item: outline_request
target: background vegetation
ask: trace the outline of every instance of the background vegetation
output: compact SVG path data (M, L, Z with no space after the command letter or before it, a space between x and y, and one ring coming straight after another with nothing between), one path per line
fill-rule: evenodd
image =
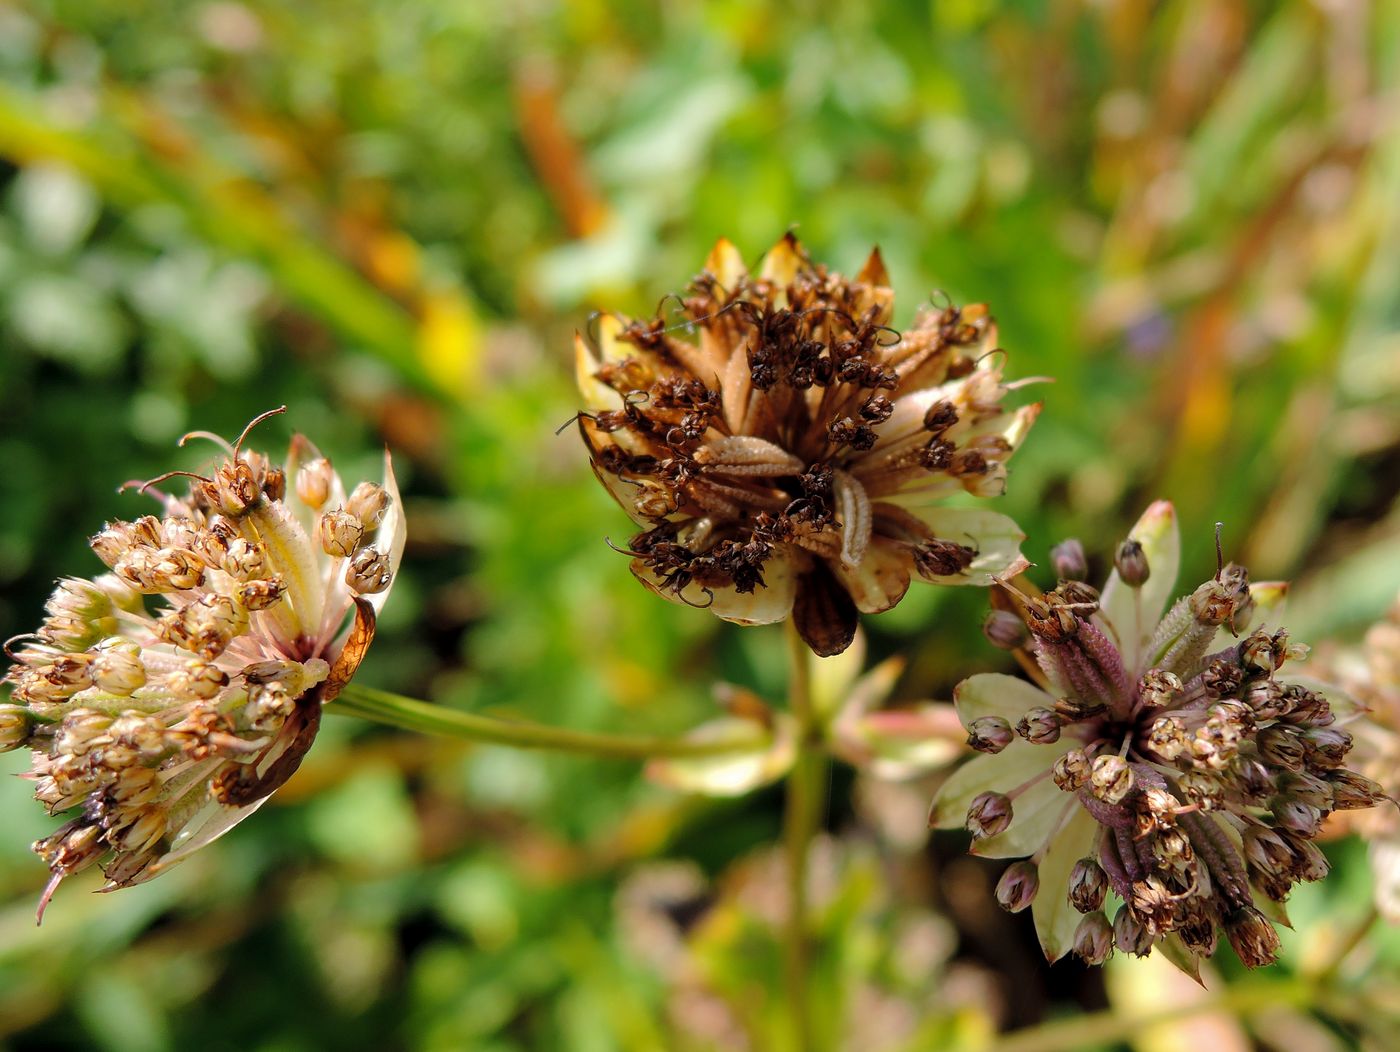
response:
M290 405L257 438L276 448L294 425L332 453L346 478L369 477L381 443L393 448L411 516L410 552L363 677L403 693L577 727L676 733L714 713L710 684L721 677L780 698L783 650L774 631L741 631L644 593L603 539L628 530L562 425L574 411L569 338L602 305L645 313L692 274L720 234L754 258L792 225L817 257L849 270L878 242L896 283L899 323L937 295L992 304L1013 375L1056 378L1001 508L1021 521L1034 559L1067 534L1103 554L1154 496L1178 503L1193 580L1213 568L1212 523L1257 577L1293 577L1297 637L1355 636L1400 587L1400 10L1366 3L1130 2L647 2L29 0L0 8L0 636L32 628L53 578L96 568L84 540L105 519L142 510L116 483L195 461L172 445L191 427L234 433L262 409ZM0 1042L13 1049L612 1049L771 1047L779 1030L772 842L782 810L776 791L733 802L691 799L646 783L635 765L467 747L332 719L300 775L253 822L156 883L105 898L75 878L36 931L31 908L46 874L25 848L52 825L14 778L0 786ZM823 1033L849 1049L983 1047L997 1030L1094 1011L1079 1029L1034 1031L1035 1048L1184 1041L1182 1032L1113 1027L1135 1009L1191 996L1154 965L1116 959L1104 974L1040 962L1027 915L1001 915L988 895L999 867L962 857L958 836L924 843L927 785L873 785L838 770L818 867ZM1348 1048L1377 1017L1373 999L1305 1013L1302 976L1363 910L1370 879L1357 844L1337 842L1333 881L1298 898L1285 967L1213 990L1230 1008L1196 1020L1218 1047ZM985 596L917 588L897 611L869 622L872 654L909 656L894 700L945 697L961 676L1002 665L977 631ZM1400 939L1381 931L1348 962L1393 1009Z

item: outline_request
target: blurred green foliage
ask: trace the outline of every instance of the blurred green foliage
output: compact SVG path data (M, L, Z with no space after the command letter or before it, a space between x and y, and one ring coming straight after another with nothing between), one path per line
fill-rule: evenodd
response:
M1212 523L1257 575L1297 578L1291 617L1302 637L1358 631L1400 586L1400 133L1400 12L1387 4L957 2L652 4L640 0L187 2L33 0L0 6L0 632L32 628L52 579L96 567L83 539L105 519L142 510L116 483L198 461L172 444L191 427L230 433L276 403L355 479L389 443L404 482L411 527L407 564L363 676L400 692L578 727L674 733L712 714L708 685L723 677L781 695L781 651L771 630L741 631L647 595L603 541L629 526L591 477L571 433L570 335L600 306L645 312L687 280L720 234L754 258L791 225L818 258L849 270L878 241L895 282L899 323L932 296L991 303L1014 376L1055 378L1001 508L1019 519L1033 560L1071 533L1104 553L1151 497L1177 501L1194 578L1213 568ZM745 887L780 819L776 794L726 804L683 799L646 784L632 766L427 741L330 719L306 768L254 822L153 885L95 899L74 879L36 932L29 916L44 875L25 845L51 826L16 779L0 784L0 1041L15 1049L662 1048L771 1047L777 946ZM1025 921L989 912L989 872L950 845L900 841L892 815L921 826L926 786L859 808L839 781L829 819L836 845L818 975L830 1032L851 1048L975 1047L999 1026L1106 1003L1101 983L1073 966L1042 967ZM999 665L977 631L985 596L917 588L898 610L869 622L873 651L912 658L897 698L942 697L963 674ZM645 926L637 896L656 866L692 866ZM695 944L684 974L651 958L685 930ZM1337 886L1364 896L1363 861L1347 850ZM269 447L288 437L280 419L257 435ZM926 928L930 945L901 950L900 939ZM1365 952L1397 959L1393 936Z

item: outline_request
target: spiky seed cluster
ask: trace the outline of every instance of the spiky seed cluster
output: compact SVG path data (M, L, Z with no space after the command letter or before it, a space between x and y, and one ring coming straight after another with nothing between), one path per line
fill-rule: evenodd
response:
M791 617L814 652L825 655L844 651L854 635L858 611L881 612L899 603L914 576L936 583L983 584L1012 564L1021 534L1009 520L986 512L933 507L950 493L996 496L1005 486L1006 462L1034 420L1039 406L1006 411L994 326L984 306L928 310L902 335L889 328L893 295L878 251L852 281L811 262L791 235L772 249L757 274L749 273L733 245L721 240L679 304L678 317L633 321L602 315L596 351L577 338L578 379L587 407L579 422L595 472L642 530L629 543L633 572L656 593L749 625Z
M1280 629L1245 630L1283 597L1282 585L1250 585L1244 568L1228 565L1161 615L1177 566L1177 540L1171 506L1158 503L1141 520L1103 594L1079 580L1063 580L1050 592L1033 596L1007 586L993 597L1024 621L1030 640L1022 652L1038 686L1004 675L976 676L960 685L956 701L973 746L986 754L955 773L934 802L935 824L964 822L977 839L972 850L993 857L1029 857L1038 868L1038 882L1017 870L1015 904L1038 883L1036 922L1051 959L1073 949L1093 963L1106 957L1108 931L1119 950L1141 955L1162 944L1184 966L1213 953L1222 932L1251 968L1274 960L1279 938L1260 906L1283 903L1295 882L1321 879L1328 865L1313 840L1329 812L1373 805L1382 791L1376 783L1344 767L1352 736L1340 727L1328 697L1313 685L1281 675L1284 665L1306 653ZM1121 905L1104 914L1109 892Z
M68 822L33 847L53 872L39 914L61 879L100 860L111 889L144 881L231 828L292 774L315 736L321 708L348 680L372 639L376 611L384 600L403 546L403 523L388 457L383 484L363 483L347 496L330 463L298 435L285 466L201 432L223 446L226 457L209 477L195 475L187 497L160 496L164 514L108 523L90 542L110 571L91 580L63 579L46 605L47 617L36 634L12 642L11 703L0 709L0 747L30 746L36 797L53 813L73 812Z

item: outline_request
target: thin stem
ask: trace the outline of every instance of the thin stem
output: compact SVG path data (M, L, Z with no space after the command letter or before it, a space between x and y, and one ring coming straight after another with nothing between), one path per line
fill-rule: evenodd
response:
M787 858L789 909L785 938L785 978L794 1049L804 1052L817 1048L817 1032L812 1015L814 1003L810 988L810 944L808 928L807 863L811 841L820 823L824 806L828 763L821 742L821 729L817 722L811 696L810 653L790 622L786 627L789 655L789 706L797 725L795 761L788 778L784 836Z
M1313 981L1320 986L1326 986L1335 981L1348 957L1362 942L1379 918L1379 912L1373 901L1361 916L1341 934L1328 958L1313 974Z
M465 712L350 683L325 711L351 715L407 730L528 749L549 749L616 759L643 760L652 758L712 756L751 749L763 743L750 734L713 740L606 734L574 730Z
M1116 1009L1051 1021L1007 1036L992 1046L988 1052L1068 1052L1125 1041L1154 1025L1174 1022L1214 1012L1243 1016L1285 1004L1304 1008L1314 1001L1312 985L1300 980L1248 982L1224 990L1216 996L1170 1006L1148 1012L1124 1012Z

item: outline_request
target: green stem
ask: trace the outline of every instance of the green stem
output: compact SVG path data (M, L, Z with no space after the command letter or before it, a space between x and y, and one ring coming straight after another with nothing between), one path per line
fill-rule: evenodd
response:
M810 653L790 622L786 629L789 652L789 706L797 725L795 761L788 780L784 838L787 856L789 910L785 938L785 976L793 1043L798 1052L808 1052L817 1047L817 1033L812 1014L814 1003L810 988L811 949L808 929L807 866L810 845L820 823L825 801L827 762L821 740L821 730L812 705L810 675Z
M1243 1016L1282 1005L1305 1007L1314 1001L1312 984L1301 980L1243 983L1224 990L1219 995L1146 1012L1127 1012L1113 1010L1055 1020L1009 1035L990 1047L989 1052L1069 1052L1128 1040L1147 1027L1174 1022L1214 1012Z
M1379 912L1373 901L1364 914L1360 917L1341 935L1328 959L1316 970L1312 977L1317 986L1327 986L1334 982L1347 958L1362 942L1379 918Z
M617 759L644 760L649 758L711 756L751 749L758 743L749 734L716 740L601 734L465 712L350 683L325 711L352 715L403 729L442 736L530 749L549 749Z

